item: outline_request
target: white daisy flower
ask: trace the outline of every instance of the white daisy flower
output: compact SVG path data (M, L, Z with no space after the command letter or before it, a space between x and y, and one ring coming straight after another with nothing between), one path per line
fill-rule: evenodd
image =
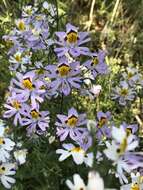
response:
M27 149L21 149L23 150L18 150L14 152L14 156L19 165L21 165L25 163L26 161L26 156L28 152Z
M72 144L63 144L63 148L65 149L60 149L56 150L56 151L57 154L61 154L59 158L59 161L63 161L64 160L70 156L72 156L74 161L77 165L79 165L83 163L84 163L89 166L91 167L93 163L93 153L86 153L81 147L77 147Z
M9 157L10 157L10 153L8 152L12 151L15 145L15 141L14 143L11 139L3 137L0 137L0 161L5 162L6 162Z
M80 176L79 174L75 174L73 175L73 179L74 183L73 184L70 180L66 180L66 184L70 190L97 190L95 189L100 190L104 190L104 184L103 180L98 173L97 173L93 171L91 172L89 172L88 177L88 182L87 187L85 184L83 180Z
M126 131L125 130L121 124L120 128L114 127L112 127L112 136L115 142L112 142L112 145L111 145L113 149L111 150L110 144L109 146L108 144L108 149L110 149L110 151L115 153L114 155L114 157L116 153L118 155L117 158L117 159L126 152L134 150L138 145L139 142L138 141L135 135L130 134ZM109 151L108 150L104 151L108 154Z
M70 180L66 180L66 184L70 190L86 190L86 187L83 180L80 176L79 174L75 174L74 173L73 178L74 183L73 184Z
M2 184L3 184L5 188L10 189L11 187L11 185L15 183L15 179L11 178L13 177L8 177L15 174L16 172L16 164L12 163L4 163L0 165L0 180Z
M100 177L99 173L97 173L93 171L91 172L90 173L89 171L88 178L87 190L96 190L94 189L100 190L104 190L104 182L102 178Z
M125 172L130 173L132 169L125 160L124 157L124 156L131 151L133 151L138 145L138 141L135 135L130 134L124 130L123 126L120 126L120 128L113 127L112 130L112 135L113 139L111 143L107 142L106 143L107 149L104 150L105 155L111 160L113 161L116 166L117 164L117 175L115 176L119 177L121 183L126 182L124 183L128 183L128 181L125 175L124 176L124 171L127 171Z

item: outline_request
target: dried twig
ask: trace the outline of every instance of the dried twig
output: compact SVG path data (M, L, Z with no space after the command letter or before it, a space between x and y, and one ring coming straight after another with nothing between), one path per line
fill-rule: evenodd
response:
M120 3L120 0L116 0L116 1L113 11L110 21L112 24L117 13L118 8Z
M93 13L95 4L95 0L92 0L90 11L89 18L87 31L88 30L89 32L92 24L93 18Z

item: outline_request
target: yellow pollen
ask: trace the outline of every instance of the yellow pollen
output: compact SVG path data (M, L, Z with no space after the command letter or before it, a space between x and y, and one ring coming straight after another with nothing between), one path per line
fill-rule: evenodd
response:
M122 89L121 89L120 93L122 96L126 96L128 93L128 89L124 88Z
M23 79L23 82L22 83L24 87L30 90L34 89L33 88L33 85L29 78Z
M20 55L18 54L14 56L15 60L19 62L21 62L22 59Z
M25 24L23 20L20 20L18 23L18 28L20 31L24 31L25 29Z
M138 184L139 183L136 183L132 184L132 185L130 190L140 190L140 188Z
M127 147L127 138L124 138L122 143L120 145L119 149L117 149L117 153L120 155L122 155L125 151Z
M107 123L107 118L103 117L101 117L100 121L98 123L98 127L100 128Z
M4 166L0 166L0 174L4 174L5 170L6 170Z
M76 43L78 39L78 35L76 31L70 31L66 36L66 41L71 44L74 43Z
M21 104L16 100L15 101L14 100L12 104L14 108L18 110L19 109L21 108Z
M37 119L38 119L39 115L40 115L39 112L35 111L37 110L32 110L30 113L32 117L32 118Z
M5 143L4 138L0 137L0 145L6 144Z
M72 149L71 152L77 152L80 153L78 152L84 153L85 152L82 148L78 147L76 147Z
M77 123L78 119L77 117L73 115L74 116L69 117L67 121L65 122L71 127L75 127Z
M94 66L96 66L99 62L98 57L93 57L91 65Z
M61 77L67 76L69 73L71 68L67 65L63 64L64 65L60 65L57 70Z

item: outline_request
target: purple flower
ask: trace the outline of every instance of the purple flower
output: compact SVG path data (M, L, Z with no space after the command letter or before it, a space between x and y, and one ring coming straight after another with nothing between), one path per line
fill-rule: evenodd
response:
M11 64L9 68L10 70L15 71L18 69L21 69L19 70L24 72L26 69L26 65L31 65L31 54L32 56L31 52L27 52L29 51L25 52L17 51L12 57L11 55L9 61Z
M61 47L55 48L55 51L59 57L63 56L67 53L75 57L77 57L81 55L88 55L89 53L89 49L86 47L84 47L80 46L87 42L91 40L90 39L87 32L78 32L78 28L68 23L66 26L66 32L57 32L55 33L58 38L58 41L55 43Z
M89 69L91 70L93 76L96 77L98 75L100 75L107 74L108 68L105 62L105 52L101 50L97 53L95 52L96 53L91 53L91 59L90 59L84 63L84 67L85 66Z
M4 106L7 110L5 111L3 116L5 117L3 118L10 118L14 116L14 125L17 126L19 121L19 124L23 123L22 122L22 116L23 110L25 106L25 103L24 103L18 99L17 98L16 92L15 94L13 91L12 96L8 97L6 105L5 103Z
M33 71L29 72L28 72L24 75L23 75L20 73L18 73L16 74L17 80L16 79L12 79L11 84L11 88L13 87L12 91L13 91L17 94L17 98L19 99L23 99L23 101L28 101L30 98L31 103L33 107L36 107L37 103L39 103L43 102L43 98L41 97L45 91L45 89L43 89L43 82L35 78L35 72Z
M80 73L79 62L74 62L70 64L66 63L66 60L63 60L63 62L58 64L59 65L51 65L47 66L47 69L49 72L48 76L51 80L51 87L53 91L60 91L58 92L62 93L67 96L68 95L70 94L72 86L74 88L80 89L81 77L77 75L81 74Z
M99 140L101 140L102 137L110 137L111 135L111 131L109 127L108 126L108 122L111 118L111 113L109 112L103 113L105 112L99 111L97 114L97 119L98 119L96 127L97 127L97 131L96 135Z
M135 68L128 67L126 71L126 72L123 73L123 75L124 79L128 82L131 87L133 86L138 82L139 82L140 77L137 69Z
M127 152L123 157L124 162L127 164L130 169L130 170L134 170L138 168L143 168L143 157L142 152Z
M57 136L61 137L60 138L60 141L64 141L68 136L69 135L71 139L76 140L82 137L83 133L87 131L87 129L85 128L81 128L80 126L86 125L87 121L86 118L86 114L78 114L78 113L74 108L70 108L68 112L68 116L59 114L57 115L57 119L58 119L56 123L55 124L57 127Z
M49 116L49 112L47 111L39 111L39 110L38 106L37 108L33 108L27 105L26 109L24 110L22 114L23 114L24 118L22 120L22 126L28 126L27 128L27 132L28 136L34 133L41 134L43 134L49 126L49 120L50 122Z
M86 130L83 134L82 133L80 137L81 138L77 137L77 142L80 146L82 148L86 151L88 150L88 147L89 149L92 145L92 139L91 135L90 135L88 130Z
M10 50L10 53L16 53L17 50L26 50L27 48L27 47L32 49L33 50L46 49L53 43L51 39L49 39L49 27L48 23L47 18L46 16L42 14L38 14L34 13L32 16L19 19L16 22L16 27L9 36L5 36L3 37L7 40L8 39L12 41L13 42L13 46Z
M122 124L123 128L127 131L127 133L131 134L135 134L136 133L138 129L138 125L136 124L128 124L124 122Z
M119 104L125 106L128 100L129 101L133 101L135 97L136 93L133 88L129 87L128 83L125 81L121 81L119 87L117 87L114 89L113 90L112 98L113 100L117 99L119 102Z

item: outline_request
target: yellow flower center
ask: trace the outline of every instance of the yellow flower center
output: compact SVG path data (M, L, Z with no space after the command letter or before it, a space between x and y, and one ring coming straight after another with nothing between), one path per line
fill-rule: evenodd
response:
M122 89L121 89L120 93L122 96L126 96L128 93L128 89L124 88Z
M131 134L132 134L132 129L130 128L126 128L127 137L128 136Z
M140 190L139 184L137 183L135 183L131 185L131 189L129 190Z
M33 85L30 79L31 78L27 78L23 79L23 82L22 83L24 87L30 90L34 89L33 88Z
M21 55L17 54L14 56L14 57L16 61L21 62L22 58L21 59Z
M130 79L135 75L131 72L129 72L128 75L128 79Z
M69 73L71 69L68 65L64 64L63 64L59 66L58 67L57 71L61 77L67 76Z
M117 152L120 156L121 155L126 151L127 145L127 138L124 138L122 144L121 142L119 149L118 147Z
M16 100L15 101L14 100L12 104L14 108L18 110L19 109L21 108L21 104Z
M93 57L91 65L94 66L96 66L99 62L98 57L96 56L94 57Z
M81 153L85 153L85 151L80 147L75 147L70 151L72 152Z
M68 33L67 34L65 39L68 43L73 44L71 43L76 43L78 39L78 33L75 31L72 30Z
M19 21L17 26L20 31L24 31L25 29L25 24L23 20L21 20Z
M103 117L101 117L100 121L98 123L98 127L100 128L107 123L107 118Z
M4 138L0 137L0 145L6 144L5 143Z
M4 166L0 166L0 174L4 174L4 173L6 169Z
M70 116L66 122L70 127L75 127L77 123L78 119L76 116L72 115L71 118Z
M30 8L24 11L29 15L32 15L32 9Z
M32 110L30 113L32 117L32 118L37 119L38 119L39 115L40 116L39 112L35 111L37 110Z

